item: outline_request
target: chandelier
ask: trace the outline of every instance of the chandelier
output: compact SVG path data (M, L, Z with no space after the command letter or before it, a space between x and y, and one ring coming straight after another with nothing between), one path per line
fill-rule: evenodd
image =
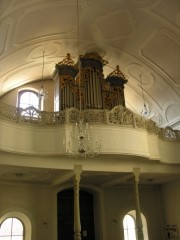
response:
M96 156L100 153L101 147L101 143L93 134L94 133L91 123L101 122L102 114L97 115L96 109L113 109L113 107L120 105L125 107L124 86L127 82L126 78L120 70L119 66L117 65L115 70L104 79L103 68L108 62L103 59L96 52L90 52L79 56L77 64L75 64L68 52L66 58L59 62L56 66L55 79L57 88L57 92L60 91L56 101L57 111L71 109L71 114L69 120L72 125L67 129L66 139L64 139L64 147L66 150L66 154L71 157L91 157Z
M88 123L85 123L83 119L80 119L72 128L70 134L70 141L68 142L67 151L68 156L73 157L85 157L83 158L89 157L93 157L97 156L100 152L101 146L100 142L96 139L95 139L93 134L92 127L90 127Z
M100 151L101 145L96 138L96 140L95 141L92 129L87 122L84 121L84 118L82 112L82 107L81 76L81 58L79 57L78 68L78 74L76 78L76 82L75 86L77 94L76 99L78 100L79 104L79 116L78 120L75 125L71 129L68 143L66 147L66 153L67 153L69 157L93 157L98 155ZM79 7L78 0L77 1L77 25L78 53L78 57L79 55L80 56L79 43ZM67 54L67 56L64 61L65 64L70 66L75 65L70 57L70 54Z
M69 116L69 124L66 130L66 138L64 138L63 144L66 154L70 157L93 157L99 155L101 148L101 144L91 124L99 124L104 117L103 113L95 110L110 110L119 105L125 107L124 85L128 81L125 76L120 70L119 65L105 78L103 72L103 67L109 63L102 58L99 54L93 51L85 52L84 54L80 54L79 41L79 11L78 0L77 1L77 48L78 56L77 63L74 62L69 53L65 58L56 64L55 73L54 73L56 97L55 100L55 107L56 111L66 111L66 109L71 109L71 113Z
M142 91L143 103L143 107L141 111L141 115L147 118L150 116L151 110L149 107L149 105L145 102L144 91L142 85L142 83L141 74L139 75L140 79L140 86Z
M75 158L81 157L85 158L90 157L94 157L98 155L100 153L101 145L97 138L95 139L93 132L92 126L89 125L87 121L85 123L84 118L84 117L82 109L82 101L81 70L81 61L79 58L78 69L79 71L76 77L75 83L76 81L76 83L74 87L76 88L76 97L77 101L79 104L78 109L79 107L79 115L77 118L77 122L73 125L69 134L69 139L67 143L66 149L66 153L67 153L69 157L77 157ZM70 54L67 54L66 60L65 58L64 61L67 65L73 66L73 62L71 58L70 59Z

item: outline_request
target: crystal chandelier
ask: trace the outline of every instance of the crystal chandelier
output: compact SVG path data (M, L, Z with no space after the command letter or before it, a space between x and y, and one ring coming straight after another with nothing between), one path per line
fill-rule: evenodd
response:
M89 157L93 157L98 155L100 151L101 145L96 138L96 140L95 141L93 134L92 127L89 126L89 124L84 122L83 119L80 119L72 128L71 132L70 133L70 141L68 142L67 151L68 156L73 157L85 157L83 158Z
M145 102L144 91L142 86L142 82L141 75L139 75L140 79L140 84L142 92L143 101L144 103L143 102L143 107L141 112L141 116L142 115L147 118L148 117L150 116L151 110L149 107L149 105Z
M79 57L78 69L79 71L77 78L76 77L77 89L77 93L79 101L79 120L72 128L69 138L70 138L66 147L66 151L69 157L83 157L85 158L88 157L93 157L98 155L100 151L101 145L96 138L96 140L95 141L93 134L92 127L90 127L88 123L84 121L83 115L81 107L82 103L81 86L81 61ZM78 0L77 1L77 29L78 49L78 56L80 56L79 52L79 7ZM72 62L69 54L66 59L72 66Z
M42 83L40 88L38 92L38 97L41 101L42 100L46 99L48 94L47 91L46 92L43 85L44 75L44 61L45 51L43 51L43 59L42 72L42 76L41 80L42 78Z
M85 157L83 158L90 157L94 157L98 155L100 153L101 145L97 138L94 137L93 132L92 126L89 126L88 122L85 122L84 119L83 113L81 108L82 104L81 81L81 67L80 58L79 61L79 71L78 75L76 79L77 89L77 97L79 104L79 116L77 122L73 125L71 130L69 134L69 138L67 142L66 149L66 153L67 153L69 157ZM71 60L70 58L69 61Z

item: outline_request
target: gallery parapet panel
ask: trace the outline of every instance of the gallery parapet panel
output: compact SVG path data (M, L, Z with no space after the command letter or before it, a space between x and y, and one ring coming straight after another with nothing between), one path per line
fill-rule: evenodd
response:
M123 127L137 129L142 129L146 131L150 134L155 134L160 138L164 140L171 141L180 141L180 131L171 129L170 127L164 128L159 128L156 123L130 111L127 108L120 105L115 107L111 110L103 109L90 109L84 110L80 112L79 109L73 107L69 108L56 112L52 112L40 111L33 107L29 107L25 109L18 108L14 107L0 101L0 119L7 121L12 122L19 124L35 126L41 127L45 126L54 127L61 126L65 124L74 124L79 121L80 118L83 118L85 122L91 125L106 125Z

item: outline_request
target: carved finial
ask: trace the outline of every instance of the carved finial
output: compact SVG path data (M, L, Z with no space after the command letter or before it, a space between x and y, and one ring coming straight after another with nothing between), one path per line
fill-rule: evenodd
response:
M75 66L75 64L70 55L70 53L67 53L66 58L65 58L57 64L62 65L66 65L71 66Z
M125 80L126 82L127 80L127 79L123 73L121 71L119 65L117 65L115 70L113 72L108 75L108 78L110 76L119 77Z

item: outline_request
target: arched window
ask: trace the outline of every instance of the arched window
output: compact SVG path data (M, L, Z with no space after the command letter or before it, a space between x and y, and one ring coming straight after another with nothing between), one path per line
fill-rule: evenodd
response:
M8 218L3 221L0 228L0 240L23 240L24 238L24 228L22 223L19 219L15 218L11 217L13 218Z
M21 109L26 109L23 111L21 110L21 116L23 116L27 118L27 119L36 120L41 117L40 113L38 112L43 110L43 96L41 95L37 92L33 90L27 89L25 90L23 90L19 91L18 96L18 101L17 106Z
M41 110L41 100L38 96L38 93L32 90L23 90L18 93L18 107L25 109L26 108L32 106L37 109L40 110Z
M130 211L125 215L125 216L123 220L124 235L124 239L127 240L136 240L136 228L135 230L136 222L136 211L134 210ZM145 216L141 213L141 217L142 221L143 229L144 240L148 240L149 239L148 236L147 224Z
M126 214L123 220L124 234L124 240L136 240L135 222L134 218L130 215L127 214L127 216Z

